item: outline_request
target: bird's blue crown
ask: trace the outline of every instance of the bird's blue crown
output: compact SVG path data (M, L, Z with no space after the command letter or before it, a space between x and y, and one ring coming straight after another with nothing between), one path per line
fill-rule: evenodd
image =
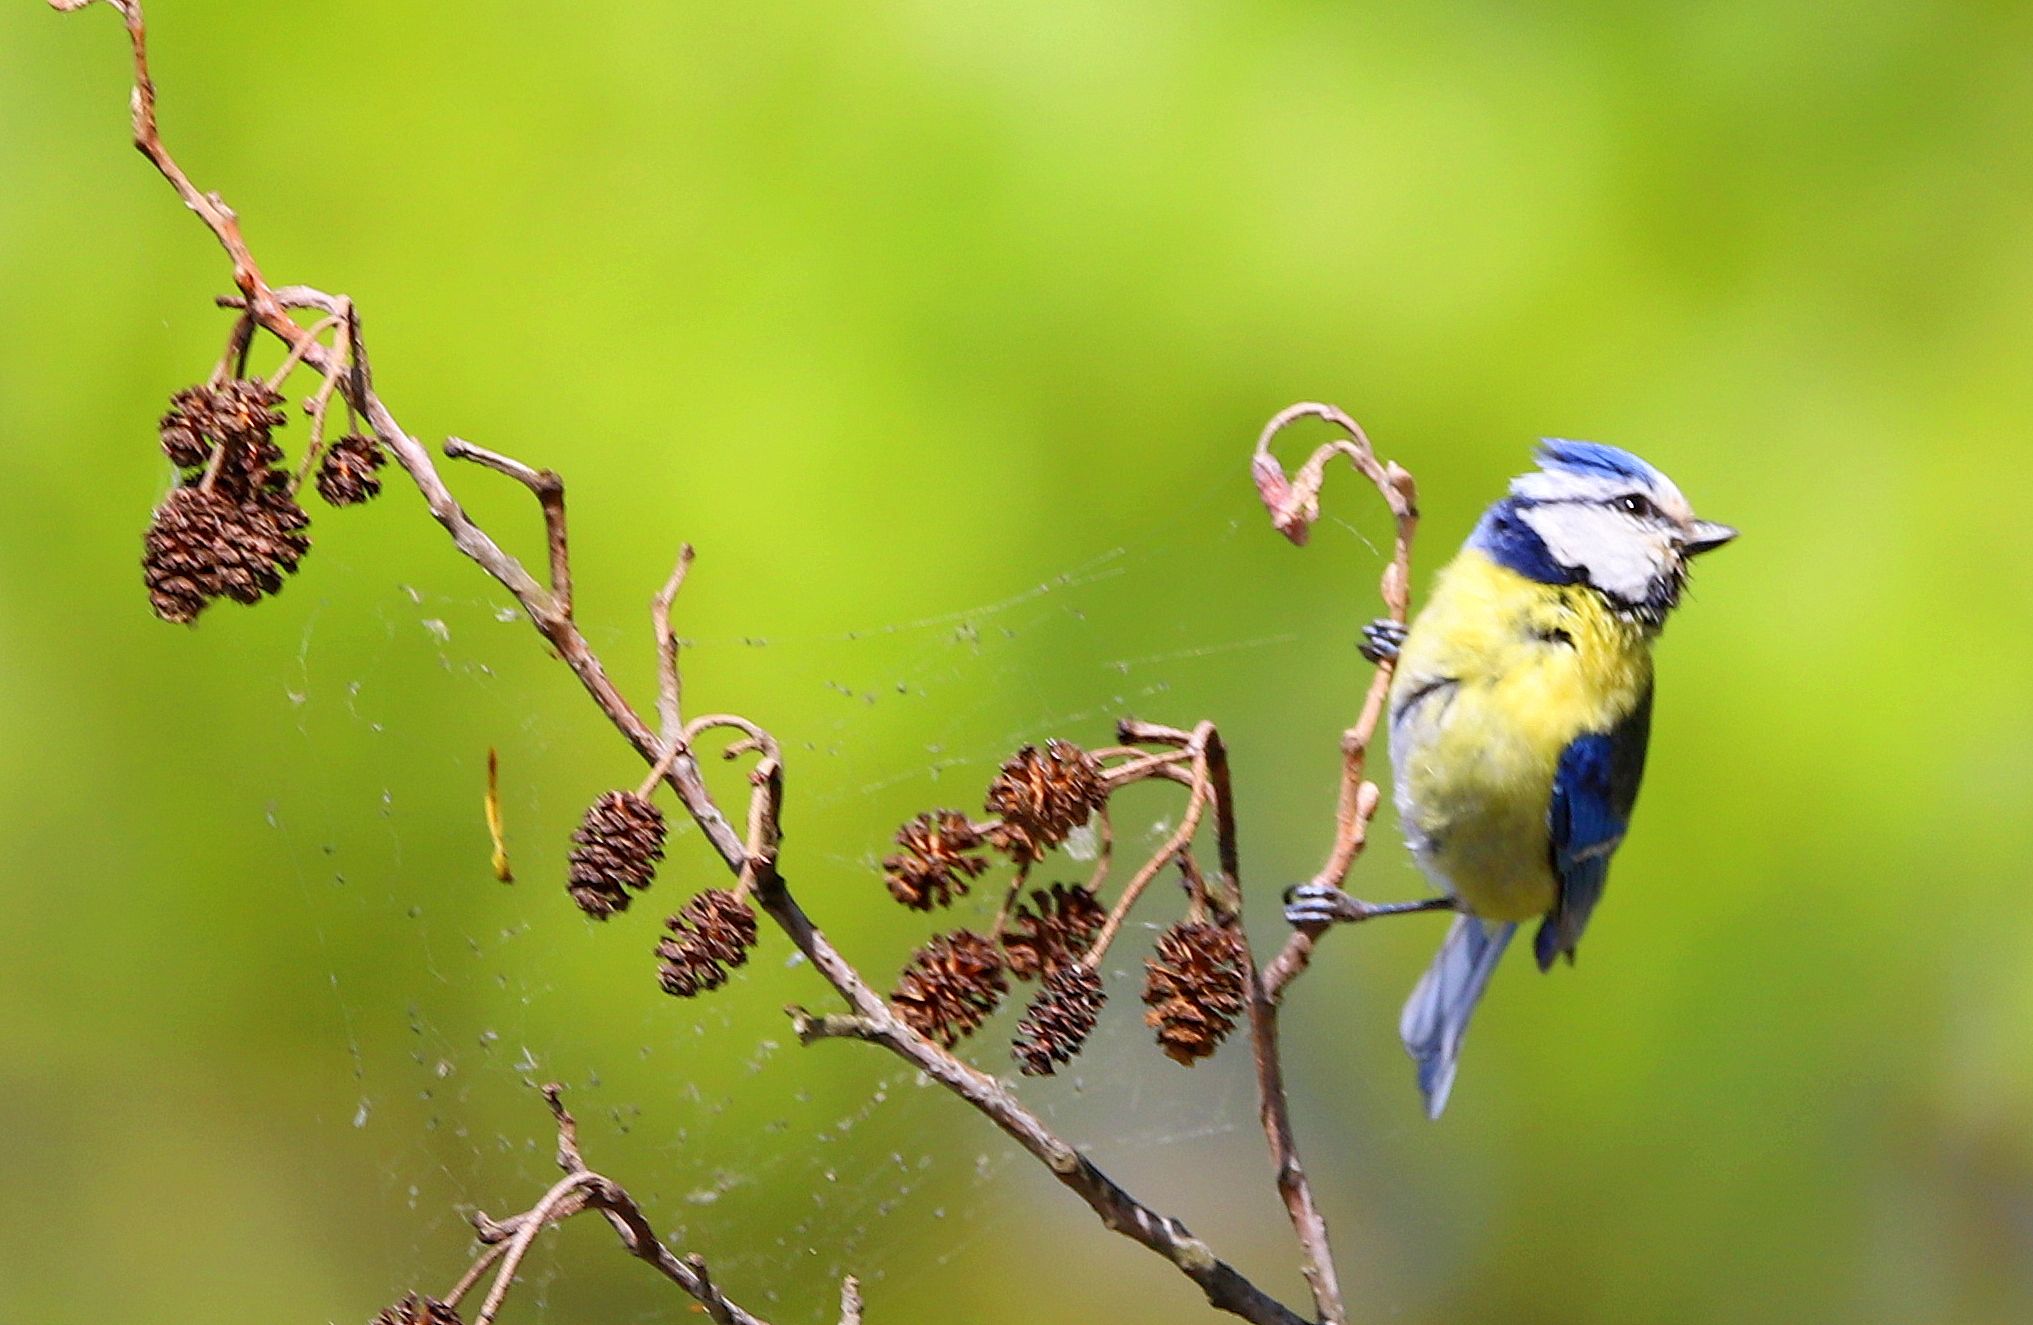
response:
M1599 443L1557 438L1544 438L1534 456L1541 469L1570 474L1578 477L1623 481L1649 486L1662 477L1655 468L1637 456L1623 449Z

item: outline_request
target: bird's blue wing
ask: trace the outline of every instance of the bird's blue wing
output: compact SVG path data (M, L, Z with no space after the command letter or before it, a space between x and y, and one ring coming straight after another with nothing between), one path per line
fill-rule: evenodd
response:
M1649 688L1631 713L1609 731L1585 734L1565 747L1556 770L1548 816L1551 862L1559 887L1558 901L1535 935L1535 955L1542 972L1564 953L1570 960L1606 883L1610 857L1624 836L1641 780L1649 734L1651 695Z

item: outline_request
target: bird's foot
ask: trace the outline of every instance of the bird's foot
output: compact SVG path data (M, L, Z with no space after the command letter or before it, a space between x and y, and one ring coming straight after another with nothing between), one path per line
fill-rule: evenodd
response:
M1367 906L1338 887L1329 884L1309 883L1294 885L1283 893L1285 920L1293 926L1323 926L1341 922L1352 922L1367 918Z
M1363 628L1359 651L1364 658L1374 664L1396 660L1408 632L1407 626L1387 618L1373 620Z
M1372 903L1356 898L1331 884L1307 883L1291 886L1283 895L1285 921L1296 927L1323 926L1364 921L1385 916L1459 910L1456 898L1444 895L1403 902Z

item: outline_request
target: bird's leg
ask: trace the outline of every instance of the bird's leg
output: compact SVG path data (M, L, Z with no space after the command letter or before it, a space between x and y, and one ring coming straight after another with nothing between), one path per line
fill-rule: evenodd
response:
M1372 663L1395 661L1407 634L1408 626L1387 618L1381 618L1371 622L1363 628L1359 649L1362 656Z
M1393 915L1457 910L1457 902L1449 895L1403 902L1373 903L1359 899L1330 884L1309 883L1295 885L1284 892L1285 918L1293 926L1323 925L1358 922Z

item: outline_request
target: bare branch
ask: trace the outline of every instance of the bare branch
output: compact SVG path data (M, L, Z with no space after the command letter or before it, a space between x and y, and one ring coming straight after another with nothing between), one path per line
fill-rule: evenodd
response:
M508 476L527 487L538 500L545 520L550 573L550 590L553 609L568 620L574 614L564 485L560 475L549 469L538 469L455 436L448 438L444 445L445 454L451 458L469 460Z
M1156 1212L1125 1191L1080 1152L1053 1134L996 1079L974 1068L909 1030L880 999L873 997L858 1017L815 1017L799 1008L789 1010L802 1043L833 1038L856 1038L879 1044L967 1102L1047 1167L1059 1181L1081 1198L1106 1226L1166 1258L1201 1288L1210 1305L1259 1325L1307 1325L1306 1319L1272 1298L1220 1258L1177 1219ZM795 907L779 889L781 903Z
M619 1185L586 1167L579 1147L575 1120L563 1104L560 1087L550 1083L541 1088L558 1128L557 1161L565 1176L528 1210L499 1222L479 1213L473 1218L483 1250L443 1301L455 1306L489 1269L499 1263L495 1281L474 1320L474 1325L491 1325L513 1285L514 1273L542 1229L588 1209L601 1212L629 1253L646 1262L693 1298L716 1325L769 1325L729 1300L709 1276L704 1261L696 1255L677 1256L660 1240L631 1196Z
M1393 516L1395 527L1394 554L1381 575L1379 592L1389 618L1402 625L1409 619L1410 556L1418 519L1416 488L1411 475L1395 463L1379 462L1364 431L1347 413L1334 406L1310 402L1290 406L1269 421L1258 439L1252 473L1275 526L1295 543L1301 543L1319 514L1318 496L1328 462L1341 455L1376 488ZM1391 661L1379 662L1356 720L1341 739L1342 765L1334 841L1327 860L1311 882L1341 888L1367 843L1367 829L1381 802L1377 787L1366 779L1367 752L1385 709L1393 670ZM1306 417L1325 419L1349 435L1318 448L1290 481L1270 450L1272 440L1288 425ZM1263 973L1264 994L1273 1004L1279 1001L1289 983L1305 970L1323 926L1298 927ZM1362 903L1379 915L1396 912Z
M1324 1219L1313 1196L1293 1135L1279 1049L1276 1002L1268 993L1246 942L1242 947L1246 1006L1250 1023L1259 1099L1259 1116L1273 1164L1275 1181L1302 1253L1302 1269L1323 1325L1345 1325L1347 1316ZM1180 829L1152 859L1155 864L1182 855L1205 808L1212 806L1224 905L1239 916L1243 902L1239 852L1231 776L1224 743L1214 723L1204 722L1191 731L1126 718L1117 725L1122 740L1175 746L1192 757L1189 807ZM1184 770L1170 764L1162 771L1175 776Z
M665 741L675 739L682 726L682 680L679 665L679 642L671 625L672 606L686 579L695 554L691 543L681 544L674 569L652 602L652 624L658 650L658 709L660 734Z

